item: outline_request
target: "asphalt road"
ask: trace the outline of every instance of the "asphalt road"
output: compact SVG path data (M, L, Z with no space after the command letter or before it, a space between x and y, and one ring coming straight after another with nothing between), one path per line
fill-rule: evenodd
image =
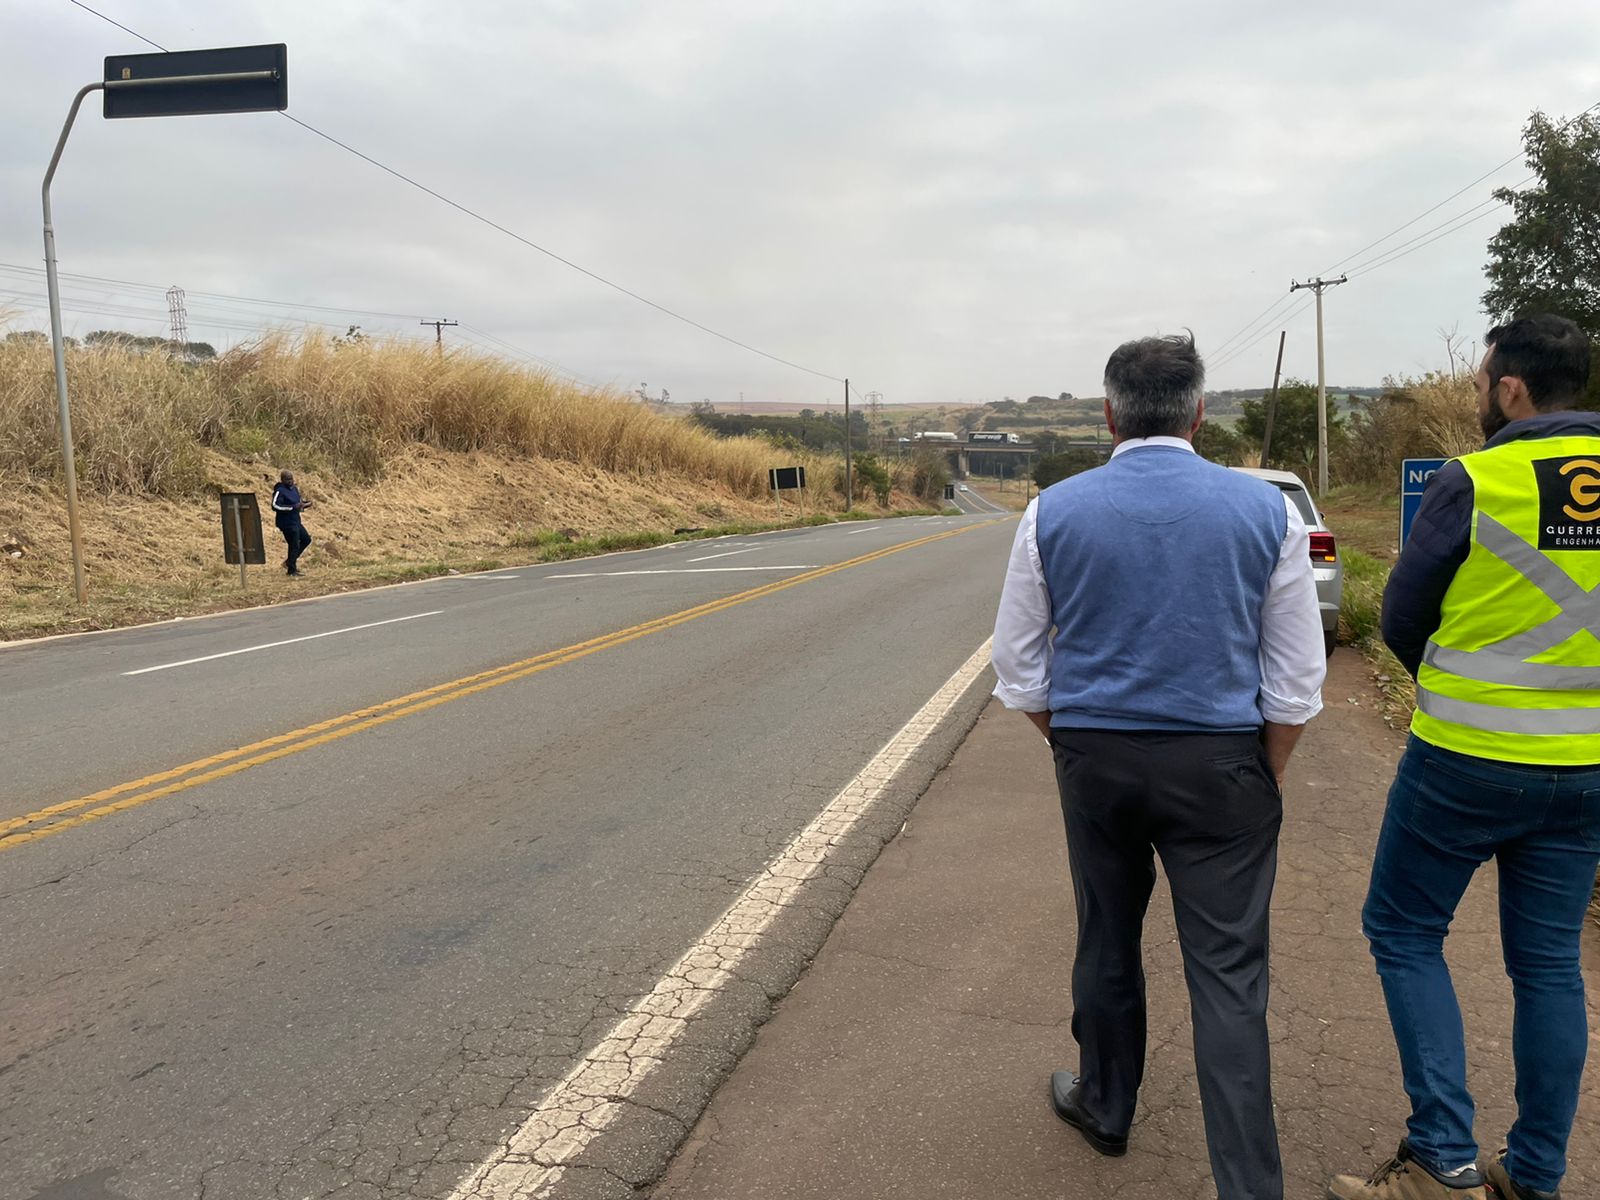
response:
M835 525L462 577L141 629L0 648L0 725L5 731L0 823L0 1199L447 1196L763 868L985 640L1014 523L996 515ZM691 1074L718 1079L747 1039L755 1010L708 1027ZM790 938L788 959L752 981L763 1002L783 991L837 909ZM681 1136L705 1096L690 1082L661 1118L658 1142ZM625 1186L626 1167L595 1170L596 1187Z

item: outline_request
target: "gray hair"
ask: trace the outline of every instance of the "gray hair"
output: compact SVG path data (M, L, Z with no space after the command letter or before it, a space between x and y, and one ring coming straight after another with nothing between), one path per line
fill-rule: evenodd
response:
M1205 370L1191 335L1142 338L1124 343L1109 357L1104 376L1105 393L1119 437L1187 436L1196 419L1204 392Z

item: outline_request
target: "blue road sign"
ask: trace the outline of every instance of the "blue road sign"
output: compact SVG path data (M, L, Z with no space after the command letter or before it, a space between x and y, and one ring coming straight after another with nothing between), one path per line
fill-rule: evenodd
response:
M1400 546L1404 546L1422 499L1424 490L1431 477L1449 460L1444 458L1428 458L1424 459L1405 459L1402 463L1400 499Z

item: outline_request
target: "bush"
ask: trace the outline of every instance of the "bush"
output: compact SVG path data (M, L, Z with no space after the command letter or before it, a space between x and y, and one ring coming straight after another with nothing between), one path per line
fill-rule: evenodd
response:
M1340 453L1331 460L1332 472L1340 482L1391 484L1398 479L1401 460L1413 457L1457 456L1481 448L1483 438L1476 414L1476 395L1472 379L1431 372L1417 378L1386 379L1384 392L1379 397L1361 400L1349 420Z
M854 468L853 487L858 493L864 488L871 490L880 505L887 506L890 500L893 484L891 474L875 455L867 454L855 455L853 462ZM852 505L856 497L852 496Z
M1101 465L1105 460L1098 452L1083 448L1072 448L1057 454L1045 456L1036 463L1032 475L1035 483L1041 490L1061 480Z

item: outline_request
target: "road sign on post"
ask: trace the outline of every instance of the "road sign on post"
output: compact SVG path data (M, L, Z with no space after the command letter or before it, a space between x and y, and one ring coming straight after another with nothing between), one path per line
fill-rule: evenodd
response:
M265 565L266 559L260 515L256 496L251 492L229 493L220 495L224 556L226 564L239 564L241 588L247 584L246 565Z
M288 104L287 51L283 44L113 56L105 57L103 116L109 119L285 110Z
M76 600L81 605L87 598L68 395L51 196L52 182L82 103L96 89L105 92L104 115L109 118L277 110L287 108L286 46L278 45L106 57L104 79L83 86L74 97L44 177L42 187L43 232L58 414Z
M1423 493L1429 480L1448 460L1444 458L1428 458L1424 459L1406 459L1402 461L1400 500L1400 547L1404 546L1422 499Z

